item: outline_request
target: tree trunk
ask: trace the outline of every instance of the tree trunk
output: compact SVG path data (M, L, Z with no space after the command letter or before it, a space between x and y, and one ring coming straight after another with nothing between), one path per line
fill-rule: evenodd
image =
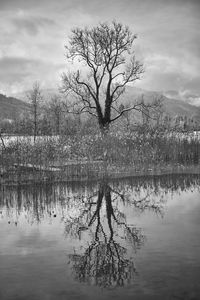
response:
M99 123L99 125L102 136L106 136L108 134L110 126L110 123L106 122L107 123L102 122L104 123Z

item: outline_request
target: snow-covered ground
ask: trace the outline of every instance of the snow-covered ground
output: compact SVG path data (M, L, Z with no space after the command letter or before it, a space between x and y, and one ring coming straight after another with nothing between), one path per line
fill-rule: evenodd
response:
M6 148L9 144L18 142L21 143L28 143L33 145L34 143L34 136L25 136L7 135L2 135L0 141L0 148L3 146L3 142ZM178 139L182 139L186 138L189 140L197 139L200 140L200 131L195 131L190 133L186 133L176 132L178 133L173 132L167 136L169 136L169 138L175 137ZM49 141L56 142L58 141L59 137L58 135L53 135L55 136L37 136L36 138L36 142L38 143L45 142Z
M28 143L33 145L34 143L34 136L23 136L7 135L2 135L2 138L5 146L7 146L12 143L18 143L16 142L23 143ZM48 141L57 141L59 137L59 136L54 135L56 136L37 136L36 138L36 142L38 143ZM2 145L2 140L0 138L0 149Z

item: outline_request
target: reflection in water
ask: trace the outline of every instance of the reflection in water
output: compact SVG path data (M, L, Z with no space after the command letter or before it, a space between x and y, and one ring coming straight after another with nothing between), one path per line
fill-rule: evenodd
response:
M105 183L101 183L96 194L85 199L84 204L85 208L81 212L79 216L74 218L68 219L66 229L67 233L74 230L81 239L81 230L86 229L94 228L91 232L92 238L85 249L83 254L74 254L70 256L76 278L84 282L90 282L104 287L109 286L116 285L120 286L127 282L128 283L133 277L135 270L134 264L132 258L127 256L127 249L117 241L122 237L131 242L135 247L139 248L144 240L140 230L135 227L126 224L126 218L115 203L117 199L112 199L111 193L115 191L108 185ZM107 224L107 228L104 228L104 218L106 218ZM118 240L115 239L116 232L118 232ZM123 228L123 232L119 229Z
M1 218L5 218L16 225L20 222L24 220L30 224L37 223L59 217L63 223L66 236L78 241L74 250L69 256L69 263L75 278L79 281L104 287L121 286L129 284L133 281L137 273L134 262L134 255L141 247L145 241L145 235L141 228L137 227L133 220L128 222L125 212L125 208L136 211L135 213L140 214L148 210L163 218L167 193L179 193L185 190L192 190L198 187L200 182L200 177L196 175L191 176L181 175L177 176L173 176L165 176L144 178L144 177L127 180L111 182L102 182L98 184L91 184L87 186L59 184L55 185L38 186L31 186L1 187L0 198L0 208Z
M126 220L126 216L123 212L123 206L128 204L135 207L140 210L150 209L156 212L161 212L161 206L162 200L156 203L149 192L142 198L136 200L131 198L132 193L132 189L126 186L127 190L125 194L121 187L119 192L116 188L111 188L106 182L101 182L95 193L82 199L81 208L78 214L73 217L69 216L66 221L66 233L81 238L82 231L89 230L89 235L87 238L87 246L85 246L82 254L73 253L70 257L73 270L77 279L83 282L91 283L105 287L108 286L122 286L130 283L133 279L136 272L132 255L136 250L140 248L144 241L144 237L139 228L132 224L127 224ZM127 249L130 245L131 249Z
M82 204L91 203L87 205L92 205L90 198L91 198L97 193L98 188L96 184L59 184L47 185L11 186L0 186L0 211L3 218L3 214L13 220L14 220L22 215L31 223L40 222L45 218L49 216L50 218L54 217L54 211L59 211L64 217L66 209L72 207L77 210ZM142 211L148 208L152 208L160 214L163 214L163 199L167 193L177 194L187 190L193 190L199 186L200 182L200 175L165 175L167 176L141 177L124 180L109 182L111 193L115 194L123 205L133 205ZM106 182L99 185L101 191L103 185L105 186ZM75 202L79 206L75 207Z

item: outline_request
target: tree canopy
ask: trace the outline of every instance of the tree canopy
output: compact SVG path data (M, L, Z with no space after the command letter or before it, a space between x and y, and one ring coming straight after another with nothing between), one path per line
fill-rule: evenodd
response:
M143 71L143 65L136 58L133 50L133 46L136 36L128 27L114 21L110 24L106 23L102 23L91 28L77 28L73 29L67 45L65 46L67 59L71 59L76 67L79 62L81 67L74 71L70 71L62 75L63 91L69 95L73 95L75 101L71 107L78 113L89 113L97 118L101 130L108 130L110 123L122 116L124 112L138 108L140 104L135 104L131 107L126 107L122 105L118 105L118 100L123 93L127 84L135 81L140 78Z

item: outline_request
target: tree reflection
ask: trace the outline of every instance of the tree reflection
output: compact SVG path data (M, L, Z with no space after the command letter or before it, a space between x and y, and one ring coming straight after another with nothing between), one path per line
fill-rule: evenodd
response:
M139 228L132 224L128 224L126 220L126 216L123 212L124 205L128 203L143 211L146 209L151 209L157 213L161 213L161 207L162 201L156 204L149 194L138 200L131 200L130 195L110 187L106 182L102 182L99 186L98 191L91 196L82 199L80 214L74 218L70 217L66 221L66 232L81 239L81 233L86 230L92 238L87 237L89 241L82 254L77 254L77 251L70 255L70 261L76 279L82 282L86 282L105 287L116 286L122 286L129 283L133 280L136 270L133 257L133 253L143 245L144 241L144 236Z
M92 205L92 196L90 200L88 194L95 193L96 186L96 184L72 184L60 184L47 184L37 185L35 184L27 186L20 185L12 186L6 186L0 185L0 211L4 210L5 214L11 218L14 218L14 216L24 214L28 222L41 222L46 216L53 217L53 212L59 209L64 219L65 211L72 207L78 210L83 199L88 200L84 204L85 208L88 212L88 219L90 219L92 211L87 209ZM114 189L116 193L112 192L112 197L116 196L121 199L121 203L133 205L141 211L145 210L155 205L154 212L157 208L157 213L163 213L163 209L155 202L160 202L160 198L165 198L165 195L169 193L173 195L186 190L193 190L200 187L200 175L182 174L178 175L167 175L159 176L139 177L111 182L110 186ZM77 207L75 207L74 199L77 198ZM87 220L84 220L83 228L87 222Z
M76 213L68 216L65 220L66 225L65 230L66 234L83 241L83 245L78 249L74 250L74 253L69 256L69 262L71 265L75 278L81 282L97 285L104 287L121 286L131 283L136 275L136 268L134 262L134 253L143 245L145 238L140 228L127 222L127 217L124 212L124 207L128 206L129 208L141 213L147 210L156 213L162 217L164 213L164 204L166 199L165 195L170 191L172 194L183 190L192 189L198 185L199 177L191 176L190 178L184 175L179 177L175 176L169 176L145 178L138 178L132 182L130 181L123 181L115 182L109 185L105 182L101 182L96 192L95 191L90 196L74 198L73 202L76 208Z
M165 203L167 193L174 194L187 190L199 189L200 183L200 176L195 175L162 176L140 177L128 180L108 182L102 182L98 185L94 183L89 186L84 184L80 185L61 184L49 185L18 186L12 187L1 186L0 193L0 208L1 218L7 218L8 221L13 220L14 223L20 221L21 215L29 223L49 222L56 215L65 225L65 234L76 247L73 253L69 257L69 261L75 277L79 281L97 285L104 287L121 286L128 284L133 281L136 274L136 270L134 257L137 250L141 248L145 241L145 237L140 228L134 224L134 220L129 218L129 211L136 213L142 213L148 211L155 213L162 217L164 214Z

